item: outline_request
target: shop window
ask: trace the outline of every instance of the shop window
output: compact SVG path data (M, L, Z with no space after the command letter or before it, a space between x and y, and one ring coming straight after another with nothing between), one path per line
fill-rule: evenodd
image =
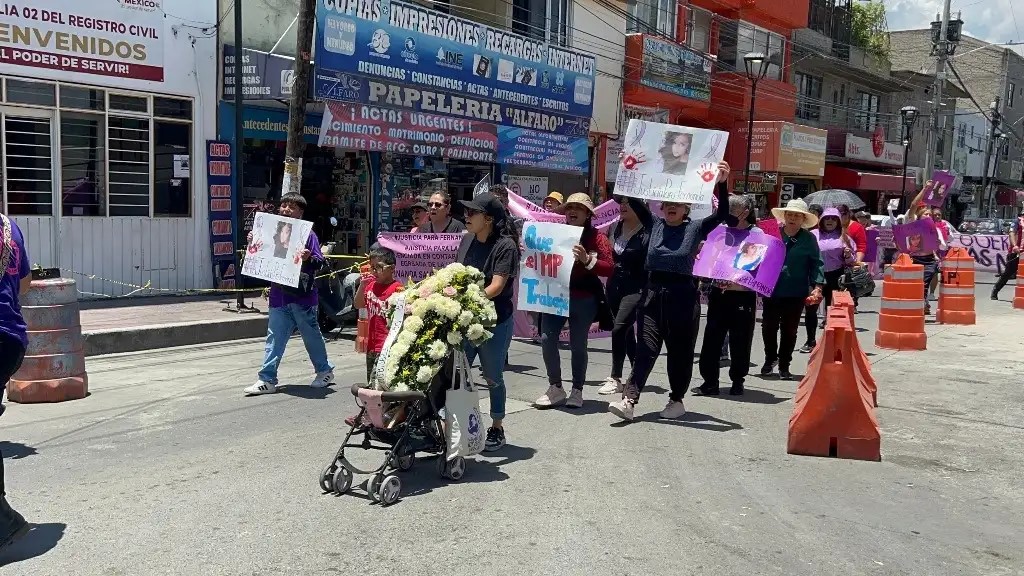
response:
M765 53L770 60L765 78L776 80L783 80L782 67L785 55L785 38L743 21L724 20L720 22L719 35L718 63L723 65L726 69L745 75L744 55L753 52Z
M628 0L627 5L629 16L627 23L627 31L634 33L645 33L662 36L672 39L676 37L676 0Z
M40 106L56 106L56 86L52 84L40 82L32 82L13 79L6 79L6 101L9 103L24 104Z
M191 170L192 162L191 145L192 137L190 124L185 123L155 120L153 124L154 140L154 155L153 168L154 172L153 205L154 216L189 216L191 212Z
M822 78L798 72L796 75L796 82L798 98L798 104L796 114L797 118L816 121L820 119L820 102L822 94Z
M192 102L189 100L173 98L153 97L153 116L185 120L192 120Z
M571 2L567 0L512 0L512 30L517 33L538 40L545 41L560 45L568 45L570 41L570 15Z
M856 104L858 111L855 116L855 124L857 129L867 132L873 131L877 122L879 109L880 97L874 94L858 91L857 95Z
M5 168L3 172L6 197L6 212L13 215L51 215L53 203L52 161L51 152L52 141L50 119L6 114L3 121L4 154Z
M106 214L106 182L105 129L106 119L104 115L72 112L62 112L60 124L61 142L61 172L62 212L64 216L102 216ZM60 95L64 98L63 88Z
M149 113L149 103L148 98L144 97L132 96L120 94L109 94L109 109L114 110L130 112Z
M705 53L710 53L711 24L713 19L713 14L706 10L691 5L686 7L687 14L686 21L686 44L690 47Z
M148 119L117 117L112 116L108 118L109 172L109 216L150 216L150 128Z
M60 86L60 106L64 109L77 109L99 111L105 110L105 92L102 90L90 88L74 86Z

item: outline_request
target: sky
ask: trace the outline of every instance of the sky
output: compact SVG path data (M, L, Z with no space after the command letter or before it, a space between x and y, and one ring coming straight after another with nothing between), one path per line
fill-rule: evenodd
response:
M1024 3L1019 0L951 0L951 16L955 17L958 10L962 12L961 18L964 22L964 33L970 36L995 43L1014 41L1024 41ZM942 0L884 0L889 31L899 30L928 28L944 5ZM1024 47L1018 45L1015 49L1024 56Z

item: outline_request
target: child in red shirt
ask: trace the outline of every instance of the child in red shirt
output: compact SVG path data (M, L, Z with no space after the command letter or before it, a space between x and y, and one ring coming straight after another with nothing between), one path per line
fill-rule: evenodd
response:
M388 304L387 300L396 292L401 290L401 283L394 279L396 260L395 252L385 248L375 248L370 254L372 275L364 275L356 292L355 307L367 309L367 380L369 384L377 359L381 352L389 331L387 315Z

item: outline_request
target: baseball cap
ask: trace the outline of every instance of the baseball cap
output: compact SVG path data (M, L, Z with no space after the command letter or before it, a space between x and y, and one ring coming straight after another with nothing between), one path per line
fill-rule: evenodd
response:
M412 205L411 210L421 209L422 210L426 211L429 209L426 203L422 201L420 201Z
M506 215L505 209L502 203L490 192L486 192L477 196L471 200L460 200L460 202L465 208L486 214L497 220L503 219Z

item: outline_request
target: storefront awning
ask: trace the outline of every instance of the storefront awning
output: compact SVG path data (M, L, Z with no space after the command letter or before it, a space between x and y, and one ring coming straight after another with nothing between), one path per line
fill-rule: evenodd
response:
M850 168L826 164L823 185L828 188L835 188L851 190L859 190L897 192L903 190L904 178L906 182L906 191L911 192L916 190L915 178L896 175L862 171Z

